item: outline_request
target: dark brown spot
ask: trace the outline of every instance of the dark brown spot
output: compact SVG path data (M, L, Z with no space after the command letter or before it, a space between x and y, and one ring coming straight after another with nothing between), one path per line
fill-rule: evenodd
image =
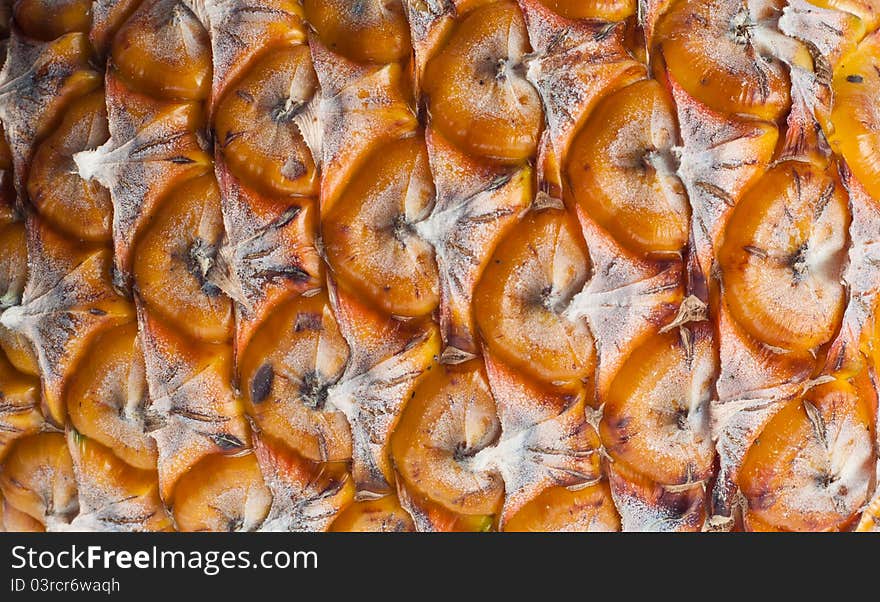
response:
M260 366L253 378L251 385L251 398L253 403L257 404L261 403L267 399L271 391L272 385L274 381L274 369L271 363L267 362Z

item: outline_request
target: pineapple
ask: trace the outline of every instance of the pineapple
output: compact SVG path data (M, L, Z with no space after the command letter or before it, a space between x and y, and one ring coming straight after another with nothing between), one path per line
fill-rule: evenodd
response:
M0 84L0 529L8 531L802 531L877 530L880 523L876 372L880 367L880 278L877 233L880 229L880 3L876 0L358 0L4 0L0 33L5 45Z

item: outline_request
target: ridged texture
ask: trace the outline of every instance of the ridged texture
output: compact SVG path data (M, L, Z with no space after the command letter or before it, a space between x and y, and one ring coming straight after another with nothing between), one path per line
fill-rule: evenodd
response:
M809 4L806 0L646 0L636 3L551 0L17 0L1 10L6 52L0 78L0 526L1 530L544 531L875 530L880 522L877 482L877 234L880 230L880 4L873 0Z

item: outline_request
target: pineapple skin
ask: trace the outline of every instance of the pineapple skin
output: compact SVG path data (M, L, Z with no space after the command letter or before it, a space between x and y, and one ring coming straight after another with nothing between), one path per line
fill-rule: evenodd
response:
M880 273L874 242L880 223L880 3L791 0L667 0L642 3L544 0L1 0L0 33L5 47L0 86L0 531L871 531L880 523L876 377Z

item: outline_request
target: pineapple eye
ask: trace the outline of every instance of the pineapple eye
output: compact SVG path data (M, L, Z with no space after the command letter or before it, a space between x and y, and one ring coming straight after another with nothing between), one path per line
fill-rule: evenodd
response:
M873 468L867 454L870 448L869 409L852 384L841 380L834 380L786 402L762 430L760 440L752 445L746 453L739 473L738 482L748 502L747 521L751 530L781 529L814 531L838 529L850 520L865 499Z
M185 332L198 339L217 342L228 340L231 334L232 322L232 306L230 300L221 293L209 278L222 232L219 190L212 174L207 174L184 182L172 190L162 203L152 222L146 226L137 243L134 255L133 277L141 296L150 309L170 321Z
M641 472L655 482L674 486L697 483L709 478L713 467L714 451L708 424L712 365L702 356L687 350L677 332L654 336L637 348L624 363L609 387L599 431L606 449L614 460Z
M505 164L523 163L535 153L543 119L540 99L537 92L525 78L525 69L522 63L524 55L529 51L528 39L522 14L515 3L504 1L480 7L467 14L455 28L448 40L426 66L424 78L424 92L434 127L467 153Z
M29 172L28 195L41 215L58 228L71 236L89 241L106 242L110 241L112 208L109 191L94 180L85 181L80 177L72 156L79 152L96 148L107 140L109 136L103 88L74 101L66 112L61 124L38 148Z
M340 412L326 407L329 388L340 378L348 357L348 347L340 332L325 292L310 296L298 296L277 307L269 318L258 328L241 356L239 364L246 409L263 432L285 443L303 457L312 461L348 461L351 456L351 437L346 419Z
M845 294L839 275L845 257L846 234L849 218L846 196L840 183L817 168L796 162L784 162L769 170L737 205L728 224L719 257L727 305L739 324L755 339L776 348L802 353L808 352L829 341L836 331L844 308Z
M437 365L416 389L392 438L392 455L406 485L433 504L438 504L449 511L466 515L494 515L500 507L504 489L500 476L493 471L476 469L471 466L472 458L483 448L493 443L500 433L494 402L485 377L477 362L453 368Z
M67 410L71 422L78 432L110 450L129 465L144 470L155 468L157 459L156 443L147 433L153 427L148 416L146 385L141 347L136 342L137 326L134 322L108 330L99 336L82 359L67 389Z
M21 439L15 443L9 454L0 464L0 489L6 502L13 508L44 526L57 522L68 523L78 512L77 484L65 435L55 432L46 432L32 435Z
M384 311L398 316L423 316L433 311L439 302L438 275L431 245L417 234L414 223L423 219L430 210L435 194L423 138L412 137L378 148L354 176L325 218L322 229L325 252L330 266L339 278L349 283Z
M599 104L574 140L569 151L566 173L573 200L625 247L638 255L677 255L687 243L689 226L689 205L683 187L676 174L677 159L674 153L676 125L672 107L660 84L652 79L632 84L609 96Z
M214 531L227 532L256 530L268 514L272 496L265 483L255 455L229 456L214 454L206 457L180 478L174 490L172 505L176 525L180 531Z
M497 248L478 285L475 294L475 312L477 325L491 351L515 367L548 383L574 381L590 376L595 365L594 340L585 320L568 318L564 310L589 279L590 266L586 248L574 219L559 210L547 210L542 212L530 214L511 230Z
M144 3L126 23L113 39L112 50L113 63L124 80L135 89L151 96L184 100L204 100L208 95L211 85L211 66L210 41L207 32L197 18L184 4L174 0L162 0L157 2Z
M109 448L102 445L76 431L70 431L67 438L75 470L78 477L80 513L70 524L75 529L116 530L122 528L135 531L169 531L173 529L172 521L159 495L158 480L154 462L146 469L136 467L123 460Z
M238 82L229 87L217 108L214 127L221 152L231 171L247 185L271 197L312 196L317 192L318 174L314 159L303 133L314 117L311 113L315 108L314 97L317 91L317 81L307 46L301 45L274 50L251 66Z
M790 84L788 75L780 61L763 53L768 44L752 44L753 37L762 34L756 28L770 30L776 2L764 3L764 12L756 14L749 12L756 4L747 7L739 0L677 0L658 22L656 29L656 41L672 77L692 96L712 109L727 114L749 114L766 120L776 120L790 105Z

